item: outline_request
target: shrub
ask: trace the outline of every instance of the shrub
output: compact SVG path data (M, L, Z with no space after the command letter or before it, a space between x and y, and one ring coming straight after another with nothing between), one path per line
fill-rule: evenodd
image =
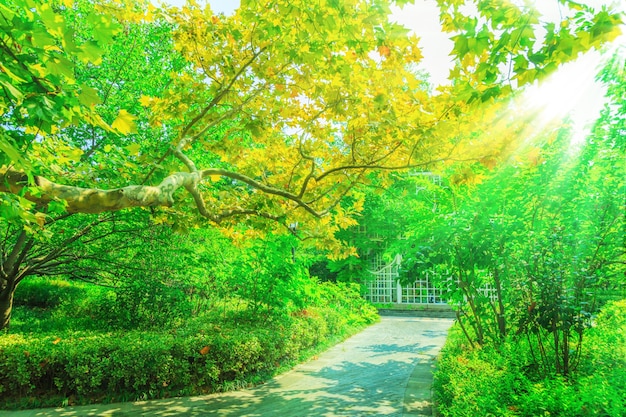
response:
M575 417L599 416L622 417L626 415L626 399L623 394L626 390L626 300L607 304L597 317L596 326L588 331L585 343L585 352L582 356L583 363L577 372L568 378L558 375L549 375L539 378L527 364L532 362L525 340L511 337L498 349L490 348L472 349L464 345L465 339L456 325L451 331L438 363L434 387L440 415L448 417L481 415L514 416L552 416Z
M450 331L446 345L442 351L442 357L439 361L434 384L435 396L442 416L466 416L491 415L504 416L513 415L508 403L502 399L520 395L527 387L528 383L515 368L515 363L506 353L490 348L486 348L478 350L471 350L463 344L465 339L459 327L455 326Z
M83 287L64 280L34 277L31 277L21 282L16 289L14 297L14 304L17 306L24 306L40 308L53 308L58 306L65 301L78 298L84 291Z
M600 312L595 321L596 325L588 331L586 344L587 348L586 360L581 370L581 376L578 382L580 395L580 409L585 411L585 415L598 415L614 417L622 417L626 415L626 367L626 300L608 302Z
M155 277L145 277L141 280L132 280L123 283L118 287L103 294L101 298L94 300L87 306L93 319L106 324L112 329L143 329L147 330L176 325L184 318L189 317L192 307L188 296L184 293L183 289L173 285L166 285Z
M241 386L258 379L261 375L270 376L285 364L291 364L311 348L327 345L331 341L352 334L376 318L362 299L353 298L350 288L334 289L326 288L318 301L319 306L312 306L289 315L281 314L265 317L252 316L245 320L238 320L245 311L235 310L236 314L198 317L164 331L138 331L74 332L67 330L39 337L10 334L0 338L0 398L5 399L1 407L60 405L70 397L76 403L88 403L96 401L120 401L209 392ZM337 313L351 318L339 323ZM332 330L328 323L329 317L333 324ZM337 303L344 298L350 302Z

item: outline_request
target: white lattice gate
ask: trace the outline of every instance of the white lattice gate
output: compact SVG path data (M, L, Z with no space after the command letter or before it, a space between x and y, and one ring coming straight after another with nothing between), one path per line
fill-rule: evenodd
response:
M399 304L442 305L446 305L447 301L444 297L445 293L443 289L434 285L431 281L427 274L422 278L416 280L412 283L407 285L401 285L399 278L399 271L402 259L401 255L397 255L391 262L386 264L380 255L376 255L370 259L370 272L373 274L374 278L366 283L367 288L365 298L373 303L386 304L390 303ZM491 284L486 284L477 290L493 302L497 299L497 294L495 289Z
M446 301L443 297L443 291L433 285L428 276L423 279L419 279L409 285L402 286L402 294L400 303L413 304L446 304Z
M401 256L397 255L391 263L385 264L381 256L377 255L370 259L370 272L376 277L367 283L368 290L365 298L374 303L398 303L400 298L397 290L399 274L399 269L401 260Z
M427 276L414 282L409 285L401 285L399 278L399 270L402 258L399 254L389 263L385 263L380 255L375 255L370 261L370 272L374 275L374 279L367 283L367 291L365 295L366 299L374 303L386 304L389 303L412 304L446 304L446 300L442 298L443 291L432 284Z

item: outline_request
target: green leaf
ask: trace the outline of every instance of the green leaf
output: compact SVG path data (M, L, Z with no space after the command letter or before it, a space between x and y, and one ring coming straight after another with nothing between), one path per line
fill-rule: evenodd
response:
M44 4L39 7L39 14L49 33L59 36L63 35L65 28L63 17L58 14L54 12L49 4Z
M76 55L82 62L86 63L90 63L94 65L100 65L102 62L102 57L103 51L96 42L91 41L82 45L80 49Z
M32 168L31 164L25 159L17 148L13 146L12 141L3 131L0 135L0 151L6 154L9 158L12 164L13 164L20 168L30 171Z
M94 39L98 42L99 45L104 45L110 43L115 35L121 32L122 26L116 23L111 20L107 20L104 16L97 14L93 13L87 16L87 22L92 25L94 29L93 34Z
M514 58L514 71L517 73L527 70L529 62L528 61L524 56L520 55Z
M71 81L72 84L74 80L74 64L65 57L57 56L46 62L46 67L49 71L52 74L65 77L66 81Z
M51 214L64 214L66 211L67 203L64 199L60 201L50 201L48 204L48 213Z
M98 95L98 91L90 87L83 85L79 94L78 99L80 103L88 107L90 107L101 103L100 97Z
M0 79L0 85L6 89L8 93L9 94L18 102L22 100L23 98L23 94L9 82L8 82L4 80Z
M6 74L10 79L17 83L23 83L27 81L15 74L11 71L5 66L0 63L0 72L2 72Z
M468 40L464 35L459 35L452 37L453 42L454 40L454 46L453 53L459 57L459 58L463 58L469 51Z
M42 28L38 30L33 31L32 45L37 48L45 48L49 46L52 46L56 44L56 40L54 37L50 36L48 32Z

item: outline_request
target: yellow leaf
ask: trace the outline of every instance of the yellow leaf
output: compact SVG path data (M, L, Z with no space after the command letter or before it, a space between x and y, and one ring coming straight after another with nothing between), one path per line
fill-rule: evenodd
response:
M105 145L103 149L104 151L104 152L108 153L111 152L112 148L112 146L110 145Z
M75 162L79 162L84 152L82 149L78 148L73 148L75 149L71 149L68 153L68 157L71 158L69 159Z
M41 213L35 213L35 217L37 224L41 227L43 227L45 224L46 218L45 214Z
M136 126L134 120L137 118L123 109L119 111L118 116L111 126L112 128L122 134L135 133L136 131Z
M136 155L139 153L140 149L141 148L139 144L133 143L133 144L126 146L125 149L127 149L131 155Z
M142 95L139 101L142 106L144 107L148 107L152 101L152 98L148 96Z
M143 20L147 22L152 22L154 19L155 15L155 11L156 9L154 5L150 3L148 5L148 9L144 16Z

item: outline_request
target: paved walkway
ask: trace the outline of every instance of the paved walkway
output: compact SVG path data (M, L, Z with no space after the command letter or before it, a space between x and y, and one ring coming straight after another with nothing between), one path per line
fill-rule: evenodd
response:
M432 416L430 404L433 361L444 342L452 320L448 319L404 317L382 317L380 322L330 349L309 362L304 363L264 384L254 388L241 391L193 397L116 404L7 412L0 413L4 417L64 416L188 416L263 417L267 416L288 417L378 416L411 417Z

